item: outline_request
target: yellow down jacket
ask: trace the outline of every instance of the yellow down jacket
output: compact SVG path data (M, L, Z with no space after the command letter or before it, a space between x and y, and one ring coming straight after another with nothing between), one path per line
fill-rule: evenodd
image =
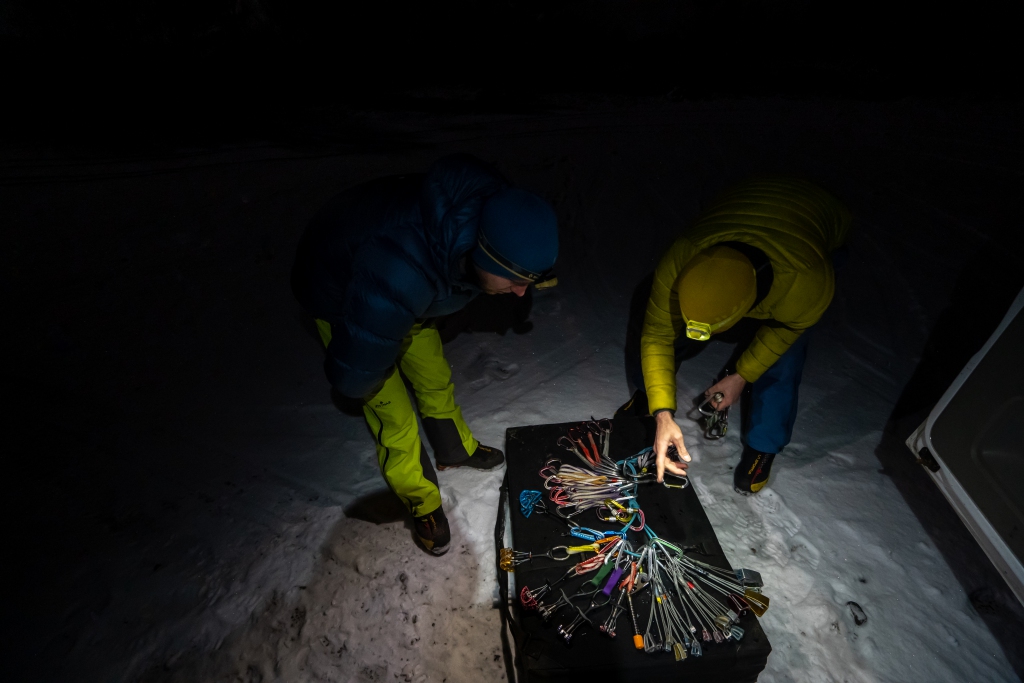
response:
M755 382L798 338L803 331L815 324L826 310L834 294L834 273L829 253L844 243L852 218L845 206L829 193L809 182L794 178L774 177L750 180L728 190L712 203L669 249L657 267L642 329L641 362L651 411L676 408L674 341L685 331L674 285L685 264L697 253L720 242L734 241L747 243L765 252L775 275L768 295L745 316L765 320L737 363L737 371L747 382Z

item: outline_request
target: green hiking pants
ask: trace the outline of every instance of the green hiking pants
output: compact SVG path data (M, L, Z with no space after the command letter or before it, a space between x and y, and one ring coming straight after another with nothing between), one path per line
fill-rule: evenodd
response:
M436 474L422 447L417 421L403 377L411 384L423 421L450 421L456 432L457 446L464 456L473 454L479 445L465 421L461 409L455 402L450 367L444 357L439 333L433 325L423 325L416 323L403 341L396 365L398 371L392 372L380 390L362 406L365 419L375 439L379 466L386 481L415 517L431 514L442 505ZM331 338L331 324L318 319L316 323L325 346L329 345ZM442 458L435 443L435 457Z

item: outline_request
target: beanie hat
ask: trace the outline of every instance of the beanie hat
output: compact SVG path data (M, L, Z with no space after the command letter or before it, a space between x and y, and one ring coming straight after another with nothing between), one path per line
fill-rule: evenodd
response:
M558 251L557 219L551 204L535 194L518 188L510 188L497 193L484 203L479 221L477 246L472 253L473 263L486 272L510 279L540 281L554 265Z
M731 327L750 310L756 299L756 273L750 261L739 251L727 246L714 246L698 253L686 264L677 279L675 286L681 313L686 325L686 337L705 342L714 333L721 332Z

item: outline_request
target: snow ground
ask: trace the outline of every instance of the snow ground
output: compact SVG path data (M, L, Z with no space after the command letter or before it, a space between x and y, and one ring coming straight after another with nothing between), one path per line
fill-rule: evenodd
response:
M466 150L493 162L513 180L551 198L565 227L559 289L535 296L530 334L463 333L445 347L465 414L481 441L501 446L506 427L610 415L628 396L621 354L630 293L678 231L718 189L755 171L798 172L818 179L849 203L857 221L835 303L814 333L794 439L767 491L747 500L731 491L731 471L740 450L737 429L720 443L701 442L693 424L680 418L694 457L692 481L731 559L762 572L773 605L762 622L774 648L761 681L1009 681L1024 672L1024 613L901 443L922 412L897 420L892 411L984 244L995 244L1019 268L1020 111L1010 106L750 101L591 107L536 115L442 118L421 114L350 115L343 127L365 133L340 143L319 123L319 143L244 145L139 160L40 160L30 152L9 149L0 178L5 284L4 392L18 404L5 431L16 436L4 456L14 512L15 604L7 640L18 681L474 681L503 679L491 537L501 472L440 472L456 548L442 559L429 558L412 543L410 529L389 504L361 418L343 415L331 402L315 337L292 298L286 281L295 242L311 214L339 188L376 175L419 170L441 154ZM731 350L715 344L680 371L680 405L704 388ZM849 601L861 605L869 621L855 625Z

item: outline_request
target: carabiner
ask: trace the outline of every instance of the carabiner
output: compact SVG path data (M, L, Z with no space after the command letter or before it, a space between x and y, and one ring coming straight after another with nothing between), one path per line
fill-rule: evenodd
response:
M632 513L625 515L625 519L619 517L620 512L604 507L596 508L596 514L599 520L606 523L624 523L628 521L632 518Z
M571 518L580 514L585 510L578 510L575 512L567 514L563 512L566 507L570 507L569 505L563 506L559 505L555 510L556 515L562 518L564 521L572 523Z
M571 555L567 546L557 546L550 549L546 555L550 559L554 561L564 561L568 559ZM565 553L564 557L556 557L556 551L562 551Z
M546 479L553 476L557 476L558 471L562 464L560 460L551 457L538 472L539 476Z
M618 532L605 532L581 526L577 526L572 528L571 528L568 534L574 537L593 542L604 538L609 534L615 534Z
M589 467L592 468L595 463L590 459L590 454L584 445L582 439L575 440L572 433L575 427L570 428L570 436L562 436L556 441L556 445L560 446L575 455Z
M725 436L728 430L728 407L722 410L717 409L715 406L722 401L725 395L721 392L717 392L700 404L697 409L704 419L704 438L711 440L716 440Z
M556 441L556 445L563 448L568 451L579 455L575 441L568 436L562 435Z
M670 484L668 477L671 476L676 476L674 475L670 475L666 472L666 476L662 483L666 488L673 489L684 489L688 487L690 482L687 476L680 477L674 477L681 480L683 482L680 484Z

